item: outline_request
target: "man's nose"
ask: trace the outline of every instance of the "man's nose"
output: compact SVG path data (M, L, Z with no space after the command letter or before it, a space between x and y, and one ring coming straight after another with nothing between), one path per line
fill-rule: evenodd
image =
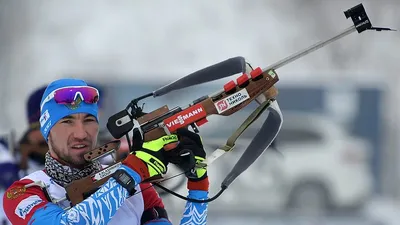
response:
M74 133L73 131L74 138L83 140L84 139L85 139L88 135L85 128L83 123L79 122L77 122L76 124L75 122Z

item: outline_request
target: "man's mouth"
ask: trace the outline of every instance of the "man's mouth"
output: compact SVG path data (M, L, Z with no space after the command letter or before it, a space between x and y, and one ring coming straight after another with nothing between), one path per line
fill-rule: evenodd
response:
M75 149L79 150L80 149L84 149L88 147L88 145L82 144L76 144L78 145L73 145L72 148Z

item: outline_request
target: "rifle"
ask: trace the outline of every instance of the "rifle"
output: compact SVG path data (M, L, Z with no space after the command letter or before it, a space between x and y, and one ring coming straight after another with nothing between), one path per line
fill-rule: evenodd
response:
M258 108L251 114L225 144L210 154L204 162L196 166L208 166L221 156L234 148L236 139L267 109L270 113L261 128L236 164L221 184L221 189L214 197L204 200L189 199L171 191L171 193L183 199L194 202L210 202L219 197L225 189L261 155L270 145L279 133L283 120L276 97L277 91L274 85L280 80L275 70L306 55L355 31L359 33L368 30L382 31L384 30L393 30L389 28L373 27L362 4L360 4L344 11L345 17L352 19L353 25L335 36L325 41L319 42L305 49L287 57L263 69L259 67L254 69L242 56L231 58L188 75L156 90L132 100L125 109L110 117L107 123L107 127L113 138L120 139L125 135L130 146L129 132L136 128L141 132L144 141L150 141L174 133L177 129L190 126L195 132L199 132L198 128L208 122L206 117L213 116L229 116L247 106L250 102L255 101L259 104ZM176 107L171 109L165 105L149 113L144 113L142 108L138 105L139 101L149 97L158 97L177 90L227 77L235 74L241 74L235 81L231 81L225 84L223 89L213 94L203 96L193 101L186 107ZM100 187L122 163L117 160L114 164L88 177L73 182L66 187L67 197L72 206L80 202ZM91 162L107 155L114 153L119 149L120 140L115 140L86 154L84 159ZM158 184L161 178L144 182L150 182L165 190L169 190Z

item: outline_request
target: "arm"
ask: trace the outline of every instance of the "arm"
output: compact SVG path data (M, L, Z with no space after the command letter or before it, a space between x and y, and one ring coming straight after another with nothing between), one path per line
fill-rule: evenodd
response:
M206 225L207 216L208 208L208 203L196 203L188 201L186 204L184 212L179 225ZM187 185L189 190L188 198L203 200L208 198L208 188L209 184L208 177L200 181L194 182L189 180ZM154 219L142 224L147 225L173 225L167 218L156 218Z
M208 203L197 203L188 201L186 204L185 210L183 214L182 218L180 222L181 225L205 225L207 221L208 207ZM188 198L191 198L201 200L208 199L208 177L204 178L206 179L196 182L188 181L188 185L189 193Z
M162 225L160 224L172 225L172 223L168 220L168 216L163 203L162 200L158 194L156 190L151 183L142 183L140 185L142 192L144 203L144 211L142 216L141 221L142 224L151 225Z
M165 153L165 159L181 167L186 173L188 180L187 186L189 190L188 198L196 199L208 199L209 182L206 168L199 168L192 170L196 163L204 160L206 155L202 145L200 136L185 129L181 129L176 133L179 137L179 143L177 147L174 151L169 151ZM185 225L206 225L208 203L196 203L188 201L185 208L180 224ZM171 225L171 223L168 219L159 217L144 223L146 225ZM164 145L164 143L149 142L143 143L143 147L147 149L157 149Z
M24 189L24 185L33 182L29 180L23 180L16 182L9 188L4 196L3 205L6 215L13 224L19 224L23 225L28 224L32 225L43 224L100 224L107 224L122 204L129 196L127 190L117 183L115 179L110 178L101 188L89 197L77 205L66 211L57 205L48 201L43 191L38 187L31 187ZM123 165L122 168L130 174L137 184L143 179L133 170Z
M206 168L195 168L195 165L200 163L205 160L206 154L202 143L201 136L186 129L178 129L177 134L180 142L178 146L182 149L178 157L172 155L173 160L171 162L175 163L184 171L187 178L188 178L187 187L189 191L188 198L200 200L208 199L209 181ZM207 220L208 203L197 203L188 201L180 223L182 225L205 225Z

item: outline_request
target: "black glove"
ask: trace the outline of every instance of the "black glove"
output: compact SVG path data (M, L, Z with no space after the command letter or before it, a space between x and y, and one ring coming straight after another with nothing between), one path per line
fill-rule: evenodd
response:
M207 176L207 172L206 168L195 168L195 165L205 160L206 156L206 152L203 148L203 144L199 135L184 128L182 128L177 130L176 134L178 135L179 143L176 149L172 151L167 152L167 157L169 162L175 164L183 170L190 181L199 181L205 179Z

